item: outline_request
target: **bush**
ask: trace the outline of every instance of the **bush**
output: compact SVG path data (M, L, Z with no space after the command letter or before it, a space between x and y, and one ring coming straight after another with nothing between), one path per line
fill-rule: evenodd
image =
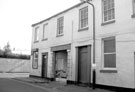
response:
M20 59L30 59L30 55L20 54L1 54L0 52L0 57L3 58L7 58Z

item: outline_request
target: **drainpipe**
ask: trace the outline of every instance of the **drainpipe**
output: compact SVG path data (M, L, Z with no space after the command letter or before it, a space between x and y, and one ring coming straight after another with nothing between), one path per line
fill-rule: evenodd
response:
M93 61L92 68L93 66L92 71L93 76L92 79L92 85L93 89L95 89L96 79L96 69L95 56L95 7L91 2L90 4L89 0L85 0L87 1L83 1L85 2L92 6L93 10Z

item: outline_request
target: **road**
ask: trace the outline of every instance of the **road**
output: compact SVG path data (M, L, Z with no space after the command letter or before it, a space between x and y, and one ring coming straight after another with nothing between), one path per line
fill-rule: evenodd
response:
M45 88L31 84L26 83L12 79L0 78L0 92L57 92L54 90Z

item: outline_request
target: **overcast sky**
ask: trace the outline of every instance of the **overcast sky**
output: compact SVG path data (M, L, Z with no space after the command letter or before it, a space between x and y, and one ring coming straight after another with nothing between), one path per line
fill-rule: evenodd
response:
M69 8L74 5L79 3L81 1L79 0L0 0L0 46L2 49L4 45L9 41L11 48L15 48L19 50L30 50L31 48L31 38L32 30L31 25L35 23L45 19L66 9Z

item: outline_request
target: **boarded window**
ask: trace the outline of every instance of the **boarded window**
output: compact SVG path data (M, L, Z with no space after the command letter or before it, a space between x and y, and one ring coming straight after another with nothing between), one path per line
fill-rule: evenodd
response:
M104 41L104 67L107 68L116 68L116 50L115 41L115 37L108 37L110 38L106 38L102 41Z
M114 0L102 0L102 7L103 11L102 9L103 13L103 22L105 22L111 20L115 18L115 11L114 4Z
M80 9L80 29L84 28L88 26L88 7L87 7Z

